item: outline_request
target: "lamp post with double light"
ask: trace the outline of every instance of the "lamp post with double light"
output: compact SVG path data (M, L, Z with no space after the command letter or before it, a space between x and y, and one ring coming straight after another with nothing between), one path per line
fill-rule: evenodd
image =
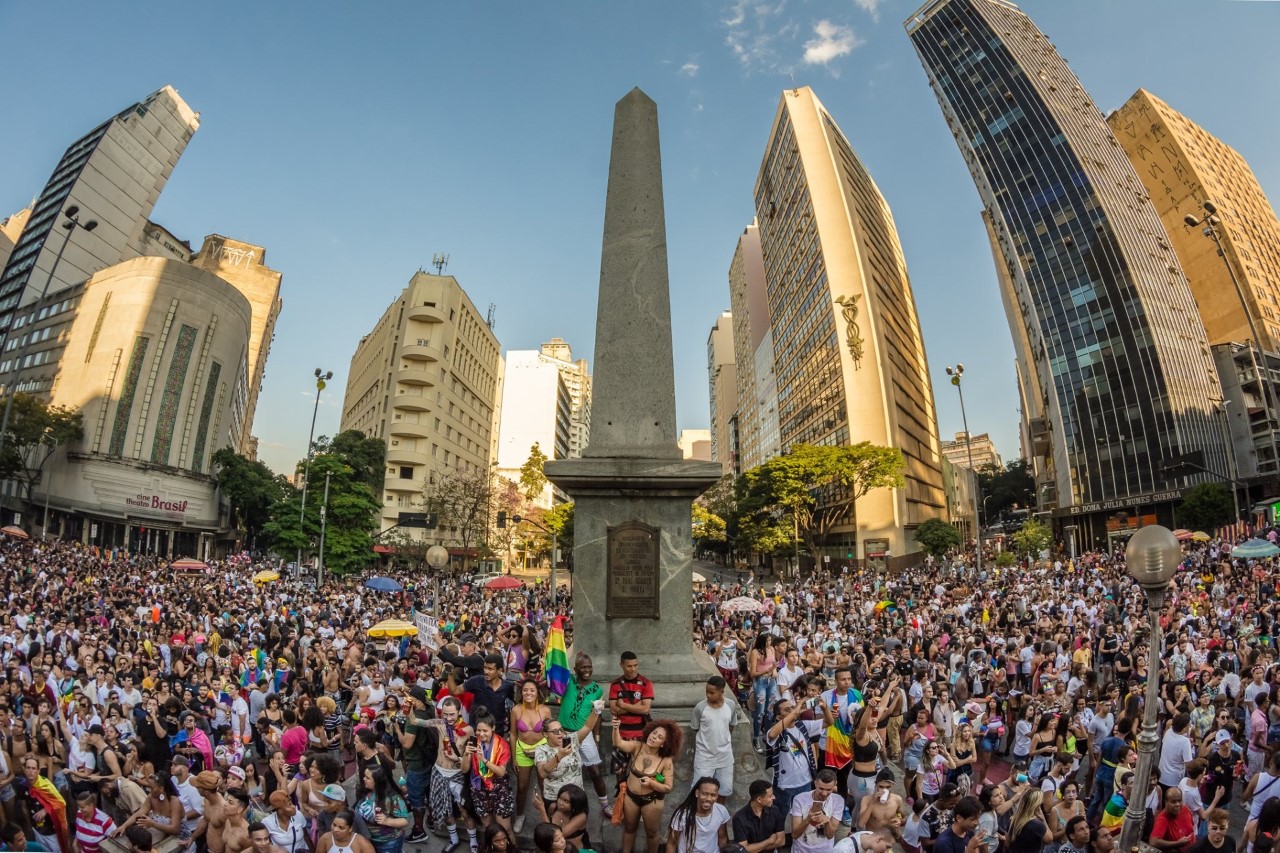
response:
M957 363L955 367L947 366L945 369L952 385L956 387L958 392L966 441L967 466L973 479L973 506L976 553L975 571L980 577L982 570L982 538L981 525L979 519L979 494L981 487L977 472L973 464L972 453L972 437L968 427L962 388L962 379L965 369L963 364Z
M316 384L316 393L312 420L306 450L301 498L300 519L300 536L305 538L305 512L309 474L309 467L312 455L312 447L320 397L328 381L334 376L332 371L323 372L321 368L315 368L314 373ZM297 553L297 571L301 573L302 563L302 546L300 541Z
M1156 761L1160 737L1157 726L1159 699L1159 662L1162 656L1163 634L1159 619L1170 583L1175 575L1182 558L1181 547L1172 531L1160 525L1149 525L1139 529L1131 538L1126 549L1126 562L1129 573L1145 592L1150 635L1149 670L1145 693L1142 724L1138 739L1138 761L1124 818L1119 845L1120 851L1134 850L1142 836L1151 773Z
M78 228L88 233L96 229L99 222L91 219L81 223L79 216L80 208L72 204L63 212L66 219L61 226L66 232L40 293L34 304L38 306L45 298L70 239ZM25 339L14 354L12 379L4 382L6 398L2 419L0 419L0 452L3 451L17 384L21 376L22 364L26 350ZM8 338L14 331L15 315L1 341L7 343Z

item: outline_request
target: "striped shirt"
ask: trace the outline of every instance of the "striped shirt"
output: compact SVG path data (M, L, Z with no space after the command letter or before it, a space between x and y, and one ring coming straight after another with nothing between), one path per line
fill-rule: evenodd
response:
M86 818L77 812L75 819L75 836L83 853L99 853L99 845L115 828L115 824L109 816L96 808L91 818Z

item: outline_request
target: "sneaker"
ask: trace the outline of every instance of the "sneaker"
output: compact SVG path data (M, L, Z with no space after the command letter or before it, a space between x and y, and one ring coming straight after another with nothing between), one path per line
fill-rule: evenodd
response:
M606 803L601 806L601 812L604 819L612 821L614 812L613 805Z
M517 833L521 832L524 824L525 819L523 815L520 815L515 818L513 826L515 832Z
M414 843L425 841L429 838L429 833L422 827L416 827L408 837L407 842Z

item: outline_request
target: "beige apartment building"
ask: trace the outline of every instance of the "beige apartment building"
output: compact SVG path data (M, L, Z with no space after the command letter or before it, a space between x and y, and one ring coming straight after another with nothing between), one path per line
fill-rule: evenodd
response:
M753 221L740 236L728 271L737 385L737 410L733 425L736 431L736 450L731 471L736 476L758 466L781 452L777 414L777 388L774 374L772 332L758 226Z
M726 464L726 470L734 470L737 442L733 434L738 406L738 384L734 335L734 320L730 311L723 311L712 326L707 342L707 364L709 380L709 390L711 445L711 460Z
M912 531L928 518L948 518L942 474L934 398L912 290L893 219L887 203L834 120L808 86L784 91L770 132L755 190L757 224L763 256L776 376L780 443L784 450L798 443L848 445L864 441L901 450L907 462L905 487L895 490L877 490L858 501L856 527L838 530L826 547L840 560L851 554L873 566L892 565L919 551Z
M1002 461L993 441L987 433L969 435L962 431L956 432L954 441L942 440L941 445L941 453L951 464L977 471L989 465L1002 466Z
M1235 150L1146 90L1139 89L1122 107L1108 116L1108 124L1135 168L1165 228L1174 251L1187 274L1195 301L1211 345L1253 340L1247 317L1253 315L1262 350L1280 353L1280 221L1245 159ZM1183 221L1187 214L1204 217L1201 201L1208 199L1217 207L1224 254L1240 283L1248 314L1213 241Z
M380 529L386 530L397 524L401 512L423 512L424 487L450 472L486 478L495 456L498 398L501 376L499 343L488 323L453 276L418 272L360 342L351 360L339 429L355 429L387 442L387 454ZM423 532L429 540L457 546L458 530L446 526Z

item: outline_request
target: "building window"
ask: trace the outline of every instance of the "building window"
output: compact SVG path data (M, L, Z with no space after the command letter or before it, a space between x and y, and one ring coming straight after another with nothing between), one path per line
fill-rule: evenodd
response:
M400 466L399 471L399 479L413 479L414 472L413 466Z

